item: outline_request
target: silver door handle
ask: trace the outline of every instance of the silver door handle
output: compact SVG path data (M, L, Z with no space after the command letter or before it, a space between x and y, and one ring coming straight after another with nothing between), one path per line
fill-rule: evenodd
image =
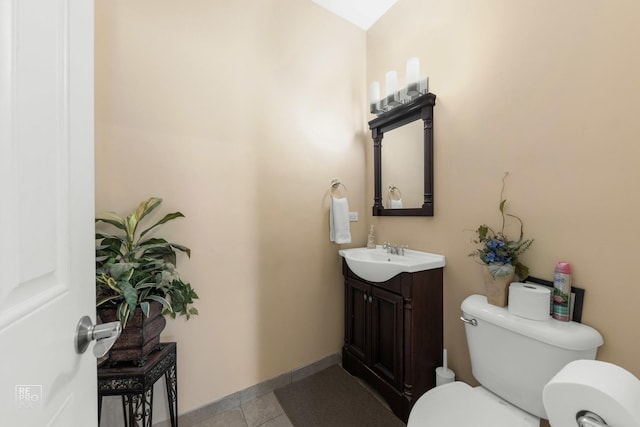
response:
M102 357L107 353L121 333L122 329L120 321L101 324L93 325L91 320L88 316L84 316L80 320L77 326L76 333L76 353L83 354L92 340L96 340L93 351L96 358Z
M460 319L461 320L465 323L469 324L473 326L477 326L478 323L476 319L467 319L461 316Z

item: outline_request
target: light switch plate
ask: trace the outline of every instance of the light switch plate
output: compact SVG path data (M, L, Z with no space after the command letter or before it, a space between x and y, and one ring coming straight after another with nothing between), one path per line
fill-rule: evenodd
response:
M358 212L349 212L349 221L352 222L357 222L358 220Z

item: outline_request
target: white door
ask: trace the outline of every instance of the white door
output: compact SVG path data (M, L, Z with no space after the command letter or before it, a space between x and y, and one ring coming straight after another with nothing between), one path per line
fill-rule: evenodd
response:
M89 315L95 322L94 251L93 83L93 0L0 0L0 425L10 427L50 426L63 427L97 426L96 361L90 349L82 355L76 355L74 343L76 325L83 315Z

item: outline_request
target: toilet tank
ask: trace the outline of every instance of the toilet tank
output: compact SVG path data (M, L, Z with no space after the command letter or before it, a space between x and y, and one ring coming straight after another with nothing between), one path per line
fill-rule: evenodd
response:
M547 418L542 399L542 391L545 384L569 362L582 359L595 359L597 348L603 344L603 338L594 328L575 322L563 322L552 319L541 321L530 320L513 315L505 308L488 304L485 295L471 295L464 300L461 306L464 318L468 320L475 319L478 324L464 323L470 355L473 375L482 386L514 405L538 417Z

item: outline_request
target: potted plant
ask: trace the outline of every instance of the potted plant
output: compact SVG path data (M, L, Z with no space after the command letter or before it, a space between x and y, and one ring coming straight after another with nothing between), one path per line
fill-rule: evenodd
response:
M96 302L98 314L103 322L119 320L123 328L123 332L110 351L109 360L113 362L122 361L134 361L140 364L145 362L146 356L158 346L160 333L166 324L164 314L175 318L177 314L188 318L199 313L192 303L198 296L190 284L183 281L176 270L176 250L190 256L190 248L158 237L152 237L156 227L174 219L184 217L180 212L169 213L152 225L142 228L143 220L161 204L162 199L153 197L140 203L134 212L125 217L112 212L96 217L97 230L96 235ZM112 233L103 232L98 224L115 229Z
M489 303L503 307L507 305L508 297L508 287L516 275L521 280L525 280L529 274L529 268L519 260L519 256L532 246L533 239L524 239L523 221L517 216L505 213L506 199L503 199L505 181L509 173L505 173L500 199L499 209L501 214L502 224L499 233L484 224L480 225L476 231L478 238L473 242L482 246L468 255L477 258L484 264L484 280L487 293L487 298ZM520 223L520 234L518 240L512 240L507 237L504 231L506 220L506 216L514 218Z

